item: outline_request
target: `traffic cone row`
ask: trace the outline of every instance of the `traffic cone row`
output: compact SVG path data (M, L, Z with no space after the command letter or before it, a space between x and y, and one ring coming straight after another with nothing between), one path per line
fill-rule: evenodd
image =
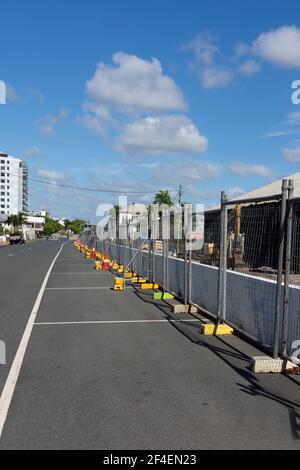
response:
M123 291L125 287L124 284L124 274L126 279L130 280L131 284L139 284L143 290L159 290L159 285L155 283L150 283L144 278L140 276L136 273L129 270L125 270L125 267L114 261L109 258L107 253L98 252L95 248L89 249L87 244L86 246L79 240L74 243L75 248L79 250L84 255L86 259L91 259L95 260L95 269L107 271L111 269L117 273L123 275L122 277L119 276L115 277L113 290L118 291Z

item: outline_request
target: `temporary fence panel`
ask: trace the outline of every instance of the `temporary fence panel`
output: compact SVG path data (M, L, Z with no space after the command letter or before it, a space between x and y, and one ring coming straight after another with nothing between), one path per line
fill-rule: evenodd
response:
M290 276L284 277L284 272L289 266L288 244L284 242L288 225L289 205L286 214L281 195L268 199L243 201L239 204L228 202L223 192L222 211L208 211L205 216L203 249L190 252L185 251L183 241L153 241L133 240L108 242L97 241L97 249L101 251L106 250L113 259L125 266L132 260L130 269L142 276L159 284L163 289L174 293L184 301L193 302L212 315L228 322L261 344L273 350L277 333L279 352L282 352L284 305L288 320L287 325L286 354L291 355L293 351L293 343L300 339L300 205L299 201L293 205L291 233ZM86 243L95 243L92 231L85 231L81 239ZM187 284L187 278L191 280L190 288ZM278 327L276 330L276 318L278 318ZM188 261L191 253L191 265Z

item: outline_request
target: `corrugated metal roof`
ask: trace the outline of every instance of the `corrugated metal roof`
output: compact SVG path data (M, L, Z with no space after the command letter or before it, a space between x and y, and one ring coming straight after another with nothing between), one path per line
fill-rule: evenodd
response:
M232 201L236 201L237 203L242 200L262 197L266 197L270 196L270 200L275 195L281 194L282 188L282 180L285 179L290 180L294 180L294 198L300 198L300 172L291 175L277 180L267 185L261 187L252 191L243 194L236 198L231 199ZM215 211L220 209L220 205L217 205L205 211L208 212Z

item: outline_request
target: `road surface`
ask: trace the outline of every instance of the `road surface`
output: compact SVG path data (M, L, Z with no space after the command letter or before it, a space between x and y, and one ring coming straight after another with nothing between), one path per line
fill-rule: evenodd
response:
M300 420L299 379L279 375L252 375L249 356L262 354L237 337L219 338L201 336L199 319L188 315L172 315L167 303L154 301L150 294L131 288L122 293L112 292L113 276L109 273L94 271L91 262L85 261L69 242L64 246L53 267L31 332L15 390L8 386L11 399L0 442L1 449L229 449L300 449ZM16 350L45 274L62 242L47 242L34 245L29 252L21 253L21 246L0 251L1 273L0 294L5 306L1 311L1 338L7 340L9 361L6 367L0 366L2 385L12 364L12 357ZM14 270L18 270L15 287L10 287L9 280L14 278Z

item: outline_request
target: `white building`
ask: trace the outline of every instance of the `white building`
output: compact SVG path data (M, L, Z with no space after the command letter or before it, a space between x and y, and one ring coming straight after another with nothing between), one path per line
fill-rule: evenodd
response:
M12 157L7 154L0 152L0 216L9 215L15 215L19 212L27 211L28 205L28 169L26 163L19 159Z
M27 215L26 218L25 222L22 227L23 232L25 240L32 240L37 238L38 234L41 234L44 230L45 221L45 217L34 215Z

